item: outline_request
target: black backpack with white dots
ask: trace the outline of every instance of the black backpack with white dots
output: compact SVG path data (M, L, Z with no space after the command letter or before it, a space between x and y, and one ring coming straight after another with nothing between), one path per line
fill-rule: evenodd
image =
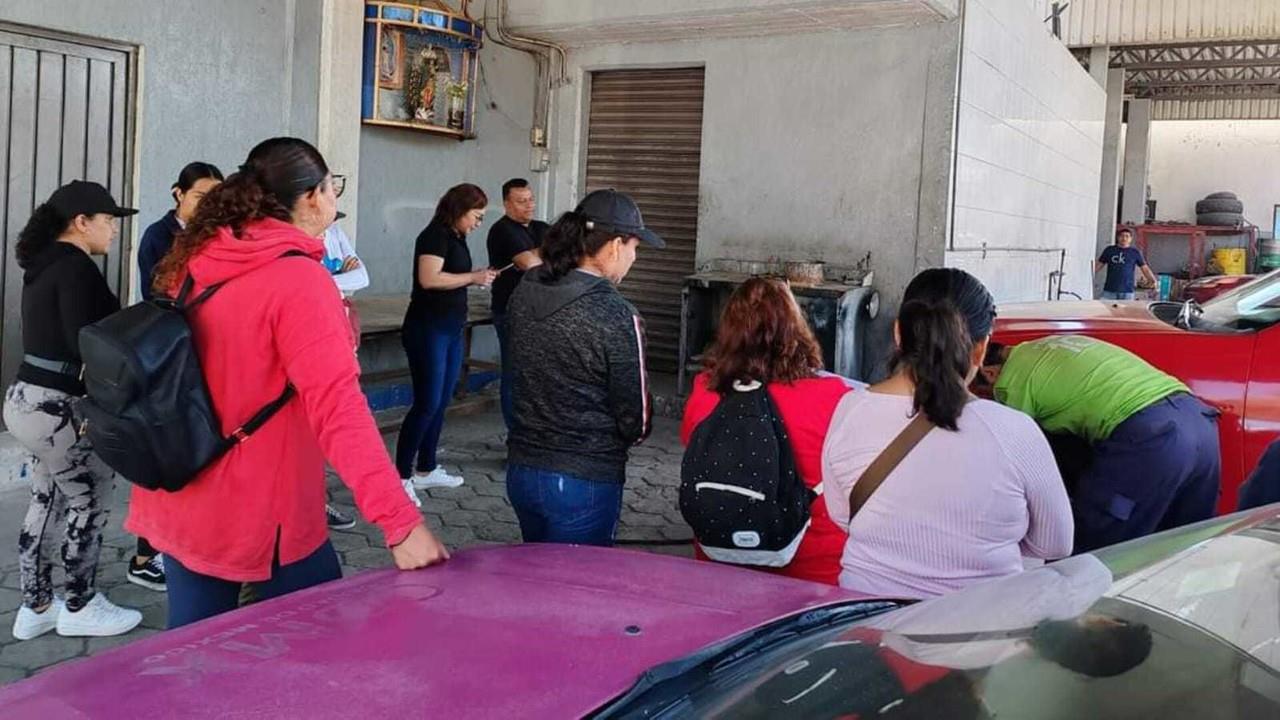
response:
M682 516L694 531L696 542L710 559L727 563L781 568L790 563L810 523L810 507L816 495L806 487L798 473L787 433L765 387L757 382L749 384L735 383L734 391L724 395L712 413L693 431L682 461L679 505Z

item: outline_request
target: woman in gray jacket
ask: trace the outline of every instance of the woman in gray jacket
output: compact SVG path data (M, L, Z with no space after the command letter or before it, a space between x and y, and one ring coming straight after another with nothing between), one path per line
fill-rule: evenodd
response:
M616 288L633 265L640 242L662 249L664 240L646 228L634 200L611 189L590 193L573 212L565 213L547 233L542 247L543 265L527 274L513 294L508 309L513 390L513 424L510 431L507 487L525 541L612 545L619 517L629 447L643 440L649 432L651 408L644 357L643 320Z

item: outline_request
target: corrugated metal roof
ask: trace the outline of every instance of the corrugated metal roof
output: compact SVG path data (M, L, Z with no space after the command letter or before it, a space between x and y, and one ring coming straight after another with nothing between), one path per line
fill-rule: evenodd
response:
M1205 40L1280 38L1280 0L1070 0L1070 5L1063 14L1062 39L1070 46L1116 45ZM1050 15L1053 0L1041 0L1045 18Z
M1280 119L1280 99L1256 99L1250 100L1241 99L1237 100L1191 101L1159 101L1153 104L1153 120L1223 120Z

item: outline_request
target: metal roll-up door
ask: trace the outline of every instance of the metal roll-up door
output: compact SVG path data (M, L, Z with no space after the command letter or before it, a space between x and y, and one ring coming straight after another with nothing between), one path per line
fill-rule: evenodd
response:
M587 191L612 187L636 199L647 225L663 237L668 245L661 251L641 246L636 264L619 288L645 318L650 369L670 373L676 371L683 279L695 271L704 81L704 69L696 68L601 71L591 74L585 185Z
M101 183L125 206L131 206L130 165L136 74L136 50L125 46L69 39L39 30L0 25L0 164L0 176L7 180L0 201L0 279L3 285L3 312L0 316L0 389L11 384L22 356L20 303L23 272L14 259L14 246L33 209L61 185L79 178ZM128 295L131 219L126 217L110 254L98 259L113 292Z

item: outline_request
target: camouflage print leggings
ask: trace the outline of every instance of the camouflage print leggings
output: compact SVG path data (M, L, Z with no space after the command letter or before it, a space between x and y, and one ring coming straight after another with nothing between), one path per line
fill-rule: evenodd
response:
M18 381L6 393L3 409L3 417L8 430L34 456L29 468L32 499L19 536L19 558L23 603L31 608L42 608L53 600L52 555L54 543L49 536L65 512L65 535L61 548L61 557L66 576L65 601L70 609L77 610L93 598L104 525L108 514L108 503L115 475L93 451L88 439L79 437L72 396L59 391Z

